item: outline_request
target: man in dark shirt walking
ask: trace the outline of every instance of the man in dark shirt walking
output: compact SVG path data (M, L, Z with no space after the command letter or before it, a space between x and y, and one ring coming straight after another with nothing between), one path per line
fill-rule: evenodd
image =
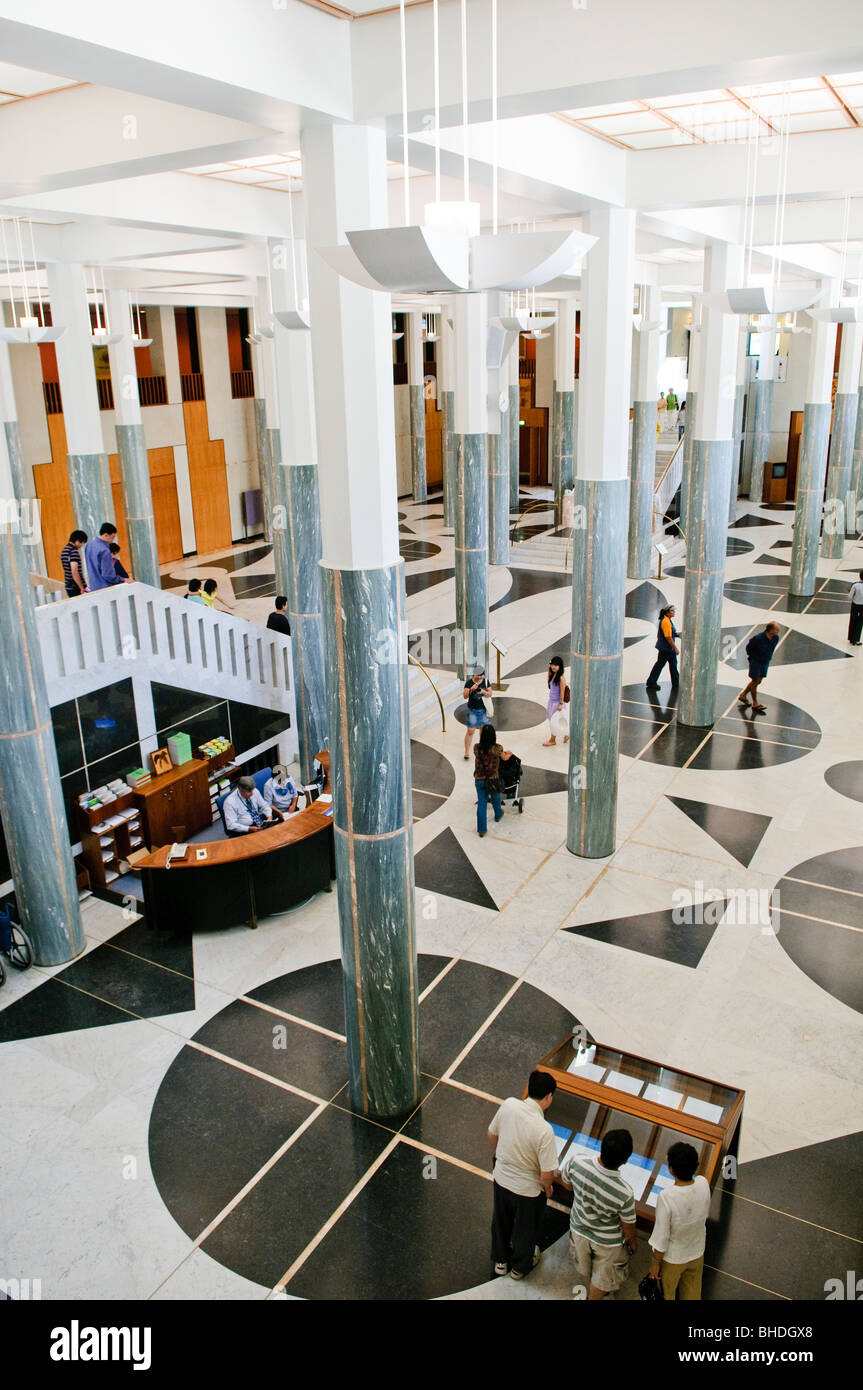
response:
M86 577L80 548L88 541L87 533L81 530L74 530L70 535L69 540L61 552L60 559L63 570L65 590L68 597L75 597L87 591Z
M285 613L287 598L283 596L276 596L275 601L274 611L269 614L266 625L268 629L274 630L286 636L291 636L291 629Z
M747 643L746 652L749 662L749 682L738 697L740 704L745 706L749 704L748 695L752 694L752 708L759 713L765 712L765 706L758 703L757 692L760 682L765 678L779 638L780 627L776 622L769 622L763 632L756 635Z

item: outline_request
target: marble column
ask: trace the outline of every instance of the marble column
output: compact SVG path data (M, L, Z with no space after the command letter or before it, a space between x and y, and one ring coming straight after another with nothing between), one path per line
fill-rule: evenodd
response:
M583 297L577 451L578 474L574 482L574 526L585 528L573 546L572 634L570 658L571 722L567 830L567 848L574 854L589 858L605 857L614 851L617 799L620 700L623 654L628 514L628 480L627 475L635 224L634 212L605 206L589 211L586 230L599 238L581 269Z
M855 499L855 514L853 523L858 530L863 529L859 523L859 512L860 506L863 501L863 384L858 391L858 406L855 431L854 452L851 485L850 490Z
M110 290L107 295L109 319L113 333L122 332L121 340L108 346L115 408L115 429L129 547L129 568L134 579L157 588L161 586L148 456L138 389L138 377L133 344L130 295L127 290Z
M840 559L844 553L846 534L856 538L856 499L851 493L860 373L861 353L863 349L863 324L845 323L843 327L837 387L833 408L833 424L829 452L821 551L822 558Z
M660 336L658 331L647 328L636 333L637 358L635 368L629 503L629 529L627 574L630 579L649 579L654 521L653 511L656 480L657 406ZM643 286L641 290L642 300L642 322L649 324L659 322L662 317L662 294L659 286Z
M409 312L405 315L406 331L406 352L408 377L412 493L414 502L424 504L427 500L427 482L423 343L422 329L423 319L419 312Z
M42 543L41 506L36 494L32 470L25 462L20 425L18 420L8 343L0 339L0 421L5 437L9 476L3 480L3 487L17 504L20 529L26 562L32 573L47 575Z
M253 399L256 452L262 501L264 538L268 543L272 543L273 491L273 468L267 422L266 402L262 395Z
M697 422L698 393L696 389L687 389L686 401L681 477L679 526L685 536L685 519L687 511L689 482L692 466L693 447ZM695 379L690 365L690 382Z
M764 476L770 453L773 394L775 373L775 356L776 334L775 320L771 320L769 328L759 336L761 350L758 359L758 377L755 383L755 413L752 448L752 456L748 495L751 502L760 503L762 499Z
M756 379L753 373L755 359L747 356L744 408L743 452L739 493L743 497L748 499L752 465L752 454L756 409Z
M744 427L744 412L746 389L748 332L738 329L737 363L732 434L732 452L728 518L729 526L736 521L738 492L740 485L741 461L743 449Z
M97 535L103 522L114 520L108 457L104 447L91 338L91 325L84 268L77 264L53 262L46 267L53 322L66 329L55 345L62 400L73 513L76 528L84 530L91 539Z
M836 333L836 325L812 318L812 329L809 341L809 364L803 416L803 426L799 453L789 586L789 593L799 597L810 597L815 591L831 414L831 395ZM823 304L838 304L838 281L821 281L820 288L825 291Z
M563 493L572 486L573 472L574 420L575 415L574 398L575 340L576 306L573 298L559 300L557 306L558 316L555 328L555 376L552 401L552 433L551 474L554 502L555 526L561 526Z
M351 1104L374 1119L405 1114L417 1104L420 1092L411 779L404 575L399 548L389 297L341 279L320 256L308 261L317 448L326 465L320 472L323 613L335 839ZM323 124L304 128L301 139L308 241L313 245L337 245L349 230L387 225L386 137L383 129Z
M450 304L444 300L439 317L439 340L437 352L438 371L437 378L438 396L442 417L441 447L442 451L442 486L444 527L455 528L455 457L452 422L453 418L453 337L452 310Z
M510 562L509 517L509 437L505 413L501 418L501 428L499 433L488 432L488 472L489 564L504 566Z
M715 716L717 673L720 651L728 508L732 452L732 439L739 324L736 316L708 306L730 286L738 284L743 262L742 247L721 242L707 245L704 260L705 303L699 356L698 407L691 457L687 512L683 523L687 539L683 613L678 722L698 728L712 726Z
M520 430L519 341L513 347L510 359L509 394L509 403L507 415L509 434L510 499L510 513L519 513L520 472Z
M0 684L0 808L20 920L33 945L36 964L44 966L63 964L84 950L75 873L64 808L64 793L60 778L30 582L21 536L9 525L0 526L0 629L3 633L4 656ZM5 454L5 440L0 449Z
M455 371L454 422L456 457L456 506L454 552L459 677L465 678L478 666L488 666L488 425L486 357L487 305L484 295L460 295L455 303Z
M316 433L310 332L300 328L288 329L276 321L274 332L275 387L279 421L279 454L273 470L273 540L277 591L288 597L287 614L291 629L291 659L296 709L300 768L304 783L312 780L315 755L327 745L327 712L320 563L322 553ZM302 308L305 291L305 246L296 242L292 250L273 238L269 243L274 311Z

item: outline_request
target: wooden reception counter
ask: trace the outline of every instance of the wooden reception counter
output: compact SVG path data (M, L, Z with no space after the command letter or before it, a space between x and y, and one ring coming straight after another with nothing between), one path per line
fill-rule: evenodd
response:
M332 801L318 799L303 811L273 827L236 837L189 845L185 859L167 864L171 846L164 846L138 863L150 927L156 929L176 931L202 930L245 923L256 928L259 919L288 909L329 887L335 875L333 837ZM327 774L322 795L331 795L328 752L320 752L317 757Z

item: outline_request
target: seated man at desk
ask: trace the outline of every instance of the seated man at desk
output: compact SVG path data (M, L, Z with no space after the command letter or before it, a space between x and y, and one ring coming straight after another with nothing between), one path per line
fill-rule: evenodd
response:
M278 764L273 770L273 774L264 785L263 792L264 801L276 810L284 814L296 812L298 803L298 792L295 784L284 766Z
M256 831L267 825L273 825L283 818L280 813L266 802L256 787L253 778L249 776L244 776L239 779L236 787L227 797L223 804L223 810L228 837L235 837Z

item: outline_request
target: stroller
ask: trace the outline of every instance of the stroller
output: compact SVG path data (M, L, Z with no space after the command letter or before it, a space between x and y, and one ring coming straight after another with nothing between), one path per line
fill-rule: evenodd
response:
M508 802L517 807L519 814L523 813L525 799L519 796L519 789L522 772L522 763L516 754L511 753L508 759L501 758L499 766L499 776L502 786L501 797L503 802Z

